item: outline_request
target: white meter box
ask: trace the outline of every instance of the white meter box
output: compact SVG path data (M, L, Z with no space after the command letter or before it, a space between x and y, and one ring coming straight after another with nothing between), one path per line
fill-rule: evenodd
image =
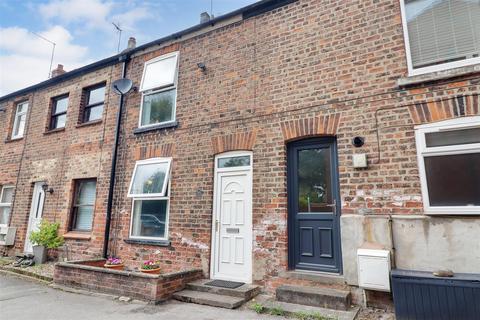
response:
M358 249L357 254L358 276L359 286L365 289L390 292L390 272L391 268L390 257L390 253L388 250L368 249Z

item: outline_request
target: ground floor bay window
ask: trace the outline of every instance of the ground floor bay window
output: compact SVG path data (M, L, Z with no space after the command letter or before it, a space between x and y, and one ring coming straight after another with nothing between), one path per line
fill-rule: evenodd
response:
M143 160L136 163L129 189L128 197L132 197L132 209L130 235L130 239L164 240L168 240L168 219L170 190L169 186L171 162L171 158L154 158Z
M476 116L450 120L418 126L416 130L416 137L419 167L421 181L424 206L427 214L480 214L480 117Z

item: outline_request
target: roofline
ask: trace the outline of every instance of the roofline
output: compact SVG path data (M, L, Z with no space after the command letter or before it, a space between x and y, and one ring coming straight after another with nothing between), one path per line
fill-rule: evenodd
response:
M0 97L0 103L15 97L27 94L35 90L47 87L85 74L102 68L116 64L129 58L132 54L143 50L150 47L174 40L177 40L186 35L200 30L206 27L211 26L228 19L241 14L243 20L259 15L294 2L299 0L262 0L223 15L208 21L183 30L147 43L135 48L107 58L103 59L82 67L78 68L55 77L25 88L16 91Z

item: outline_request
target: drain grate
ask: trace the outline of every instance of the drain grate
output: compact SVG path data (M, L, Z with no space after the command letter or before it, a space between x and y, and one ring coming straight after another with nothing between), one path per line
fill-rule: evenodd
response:
M239 287L243 285L245 283L241 282L230 281L220 280L215 280L205 283L205 285L217 287L221 287L225 288L234 289Z

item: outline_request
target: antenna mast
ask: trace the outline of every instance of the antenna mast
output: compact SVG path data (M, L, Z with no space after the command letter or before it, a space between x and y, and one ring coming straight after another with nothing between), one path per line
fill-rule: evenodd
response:
M118 32L119 33L117 49L117 53L119 53L120 49L120 45L122 32L123 31L120 27L120 23L118 22L116 23L112 22L112 26L113 24L114 26Z
M29 31L29 32L42 39L45 41L50 42L48 43L52 44L52 52L50 61L50 65L48 75L47 79L51 77L51 72L53 61L56 44L56 43L32 31Z

